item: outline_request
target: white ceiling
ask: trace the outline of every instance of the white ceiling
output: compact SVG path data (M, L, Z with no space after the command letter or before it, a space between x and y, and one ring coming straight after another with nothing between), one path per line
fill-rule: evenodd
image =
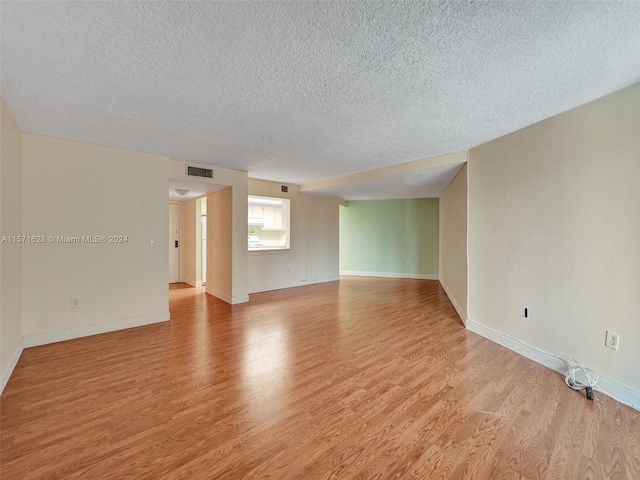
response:
M1 2L1 93L23 131L167 155L174 159L249 171L249 177L300 184L467 149L640 81L640 1L603 1L597 2L519 0L494 2L471 1L385 2Z

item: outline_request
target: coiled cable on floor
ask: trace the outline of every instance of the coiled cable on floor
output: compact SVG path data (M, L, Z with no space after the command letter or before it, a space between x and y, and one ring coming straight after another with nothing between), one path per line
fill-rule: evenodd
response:
M597 387L598 375L592 370L584 367L579 361L572 359L569 363L569 373L566 375L565 380L566 385L575 390L581 390L588 387L595 388ZM576 374L582 372L582 374L580 379L576 378Z

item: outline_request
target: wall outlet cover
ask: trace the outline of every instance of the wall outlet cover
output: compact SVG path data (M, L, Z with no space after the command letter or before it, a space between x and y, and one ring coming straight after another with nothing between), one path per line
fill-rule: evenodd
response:
M611 331L607 331L606 334L606 338L605 343L606 347L610 348L614 350L618 351L619 348L620 336L618 333Z

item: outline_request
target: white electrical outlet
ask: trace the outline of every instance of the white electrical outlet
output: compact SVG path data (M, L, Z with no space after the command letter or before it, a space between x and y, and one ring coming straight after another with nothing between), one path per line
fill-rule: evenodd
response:
M605 343L606 347L610 348L614 350L618 351L619 348L620 336L618 333L611 331L607 331L606 334L606 339Z
M75 297L74 296L71 300L71 307L74 308L79 308L80 304L79 303L79 298Z

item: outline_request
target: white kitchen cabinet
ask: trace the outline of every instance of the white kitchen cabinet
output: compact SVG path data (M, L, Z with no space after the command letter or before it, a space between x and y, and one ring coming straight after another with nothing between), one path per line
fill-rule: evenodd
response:
M263 207L264 206L260 205L248 204L248 223L251 224L260 224L260 225L264 223L264 216Z
M263 208L263 217L264 223L263 230L284 230L283 208L280 206L265 205Z
M274 218L275 216L274 224L274 228L277 229L281 230L285 230L285 224L284 220L283 207L281 206L277 206L274 210Z
M270 230L274 229L275 219L274 206L264 205L263 208L263 216L264 224L263 229Z

